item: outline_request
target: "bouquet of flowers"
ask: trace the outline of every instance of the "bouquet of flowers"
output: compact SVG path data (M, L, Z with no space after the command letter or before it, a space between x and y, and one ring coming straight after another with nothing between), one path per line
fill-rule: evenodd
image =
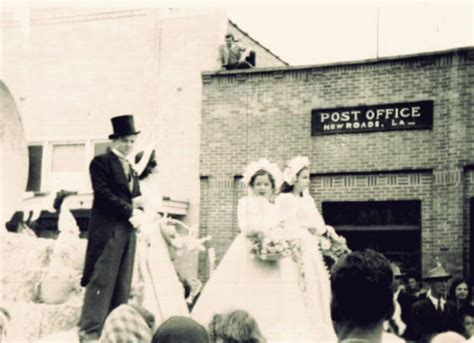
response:
M327 230L324 234L319 236L319 246L324 259L329 268L342 256L350 252L350 250L347 245L346 239L335 232L334 228L330 226L326 226Z
M271 230L263 232L264 231L254 231L250 232L245 236L251 241L251 246L250 253L252 258L257 258L261 260L274 262L279 260L279 259L291 256L295 258L301 248L298 240L288 235L289 234L280 228L276 228Z

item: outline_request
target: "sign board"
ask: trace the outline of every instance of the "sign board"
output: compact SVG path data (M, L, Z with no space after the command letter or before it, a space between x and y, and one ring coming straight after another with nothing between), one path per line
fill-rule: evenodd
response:
M432 100L426 101L409 102L349 107L318 109L312 109L312 136L331 134L398 130L417 129L432 129L433 123L433 111L434 105Z

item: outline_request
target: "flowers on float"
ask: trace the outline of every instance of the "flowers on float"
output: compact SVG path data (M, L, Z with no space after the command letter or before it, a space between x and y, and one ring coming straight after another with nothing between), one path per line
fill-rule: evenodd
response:
M319 246L322 254L329 263L328 267L332 266L340 257L350 252L351 251L348 247L346 239L342 236L337 234L334 229L334 228L330 226L326 226L326 232L322 235L318 235Z
M300 243L284 229L278 227L273 229L264 231L252 231L246 234L246 237L251 241L250 256L253 259L257 258L266 261L276 261L282 258L291 256L295 257L298 253L300 248Z
M246 186L250 186L250 182L252 178L258 171L263 170L268 172L273 178L275 183L275 188L280 186L282 177L281 172L277 165L264 158L262 158L257 161L250 163L244 171L242 181Z
M297 178L297 174L304 168L308 168L310 163L308 157L302 156L297 156L289 161L286 168L284 169L283 174L283 180L290 186L295 184Z

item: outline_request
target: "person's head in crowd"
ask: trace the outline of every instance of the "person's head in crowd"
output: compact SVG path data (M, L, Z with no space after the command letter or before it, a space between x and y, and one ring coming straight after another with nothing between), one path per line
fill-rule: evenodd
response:
M224 315L220 313L218 313L213 315L213 317L211 321L208 325L208 330L210 338L210 341L213 343L220 341L218 340L222 341L222 338L219 336L222 336L221 332L223 331L222 327L224 319Z
M394 311L393 290L393 272L389 261L381 254L372 250L365 250L352 252L342 258L333 266L330 279L332 296L331 301L331 314L335 330L340 340L355 337L352 335L367 336L369 340L380 341L383 329L383 322L392 317Z
M463 309L462 314L462 322L464 330L464 336L468 339L472 337L474 337L474 307L470 306L468 306Z
M448 295L448 299L454 302L459 305L469 304L471 300L471 290L467 281L463 277L458 277L453 280L450 286Z
M287 162L287 166L283 172L283 183L281 187L281 193L296 193L301 195L304 191L308 189L310 184L309 160L308 157L298 156Z
M416 277L413 275L408 275L407 280L407 292L413 294L417 293L420 289L419 284Z
M107 318L104 325L99 342L102 343L129 342L129 343L150 342L151 340L153 331L155 327L155 320L154 315L142 307L135 304L132 305L124 304L119 306L110 313Z
M436 267L430 269L424 279L428 284L430 288L430 295L437 299L446 297L447 287L447 282L452 276L444 269L439 262Z
M393 262L391 264L394 277L393 285L394 291L396 291L404 287L403 282L403 278L405 274L401 272L401 270L398 264Z
M225 40L227 47L231 47L235 40L234 35L230 33L229 33L225 35Z
M188 317L180 316L173 316L161 324L153 336L152 343L209 343L209 336L205 328L194 320Z
M143 180L151 174L157 171L158 164L156 160L156 156L155 151L151 146L146 147L135 155L135 169L138 175L140 180Z
M456 332L450 331L446 332L445 332L438 334L431 339L430 343L459 343L466 342L465 338L461 335Z
M216 343L264 343L266 341L261 332L257 322L247 311L241 310L234 310L227 313L221 314L215 314L209 326L209 330L211 342Z

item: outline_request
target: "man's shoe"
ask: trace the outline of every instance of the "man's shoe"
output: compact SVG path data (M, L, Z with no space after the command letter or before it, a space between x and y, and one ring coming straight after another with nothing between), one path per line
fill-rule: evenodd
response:
M82 331L79 331L79 341L80 343L91 342L98 342L100 337L97 333L86 333Z

